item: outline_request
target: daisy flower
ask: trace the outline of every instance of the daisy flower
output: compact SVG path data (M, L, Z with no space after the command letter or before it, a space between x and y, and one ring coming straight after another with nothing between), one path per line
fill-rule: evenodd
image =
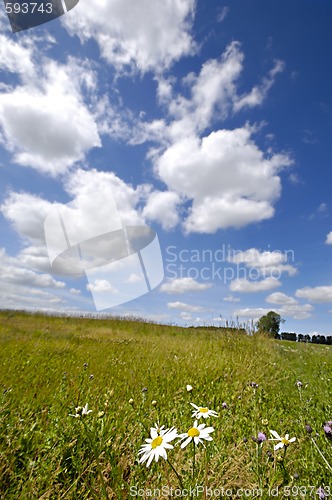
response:
M82 416L84 416L89 414L93 411L92 410L88 410L88 403L83 407L79 407L81 406L76 407L75 410L76 413L73 415L74 414L69 414L69 416L71 416L75 418L79 418Z
M202 417L205 418L207 418L211 416L214 417L218 417L218 413L213 410L208 409L210 408L204 407L200 407L192 403L190 403L195 409L194 411L193 409L192 417L199 419Z
M177 437L178 437L177 430L173 427L169 429L164 429L164 426L157 428L150 428L150 438L145 439L147 444L142 445L138 453L143 456L140 457L139 463L143 463L147 460L147 468L151 463L154 458L157 463L160 456L166 460L167 460L167 454L166 449L171 449L174 447L169 443Z
M215 431L213 427L206 427L206 424L200 424L199 426L196 420L193 427L189 429L186 433L179 434L180 441L179 442L183 441L180 448L183 448L189 444L189 442L193 440L196 445L202 443L203 445L203 440L212 441L212 437L209 434Z
M273 441L279 441L279 443L274 446L274 450L283 449L281 448L286 447L291 443L292 443L296 441L296 437L289 439L289 434L286 434L285 437L281 437L276 431L272 430L270 430L270 433L275 437L268 440Z

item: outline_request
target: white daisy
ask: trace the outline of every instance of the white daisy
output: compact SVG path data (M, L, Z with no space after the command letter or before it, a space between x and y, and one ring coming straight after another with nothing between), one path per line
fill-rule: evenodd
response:
M296 441L296 437L289 439L289 434L286 434L285 437L281 437L276 431L272 430L270 430L270 433L275 437L268 440L273 441L279 441L279 443L275 445L274 446L274 450L283 449L281 448L286 447L291 443L292 443Z
M200 407L192 403L190 403L195 409L192 414L192 417L199 419L202 417L205 418L207 418L211 416L214 417L218 417L218 413L206 407Z
M146 466L148 467L151 463L154 458L157 463L160 456L166 460L167 460L167 456L166 449L171 449L174 447L169 443L177 437L178 437L177 430L173 427L169 429L164 429L164 426L160 427L156 428L150 428L150 435L152 437L145 440L147 444L142 445L138 453L142 455L139 461L141 463L147 462Z
M206 427L206 424L200 424L199 426L196 420L193 427L189 429L186 433L183 433L178 436L180 438L180 442L183 441L180 448L183 448L189 444L189 442L193 440L196 445L202 443L203 445L203 440L212 441L212 437L209 434L215 431L213 427Z
M77 412L73 415L74 414L69 414L69 416L71 416L75 418L79 418L82 416L84 416L89 414L93 411L92 410L88 410L88 403L83 407L79 406L75 408L75 412Z

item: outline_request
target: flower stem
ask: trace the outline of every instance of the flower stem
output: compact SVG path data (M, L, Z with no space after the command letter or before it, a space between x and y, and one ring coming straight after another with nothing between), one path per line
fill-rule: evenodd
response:
M327 461L322 452L321 452L314 439L311 436L311 441L312 441L315 447L324 461L327 467L330 471L331 472L332 472L332 468L328 462Z
M195 453L196 449L195 445L195 441L193 439L193 465L192 474L192 478L194 481L195 469Z
M183 490L184 488L181 478L176 470L169 460L168 458L167 461L167 462L175 474L179 482L181 489Z

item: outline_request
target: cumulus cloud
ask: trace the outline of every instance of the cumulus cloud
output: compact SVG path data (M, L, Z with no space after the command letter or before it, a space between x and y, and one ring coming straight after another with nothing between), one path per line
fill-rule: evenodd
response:
M160 191L153 191L149 197L141 214L147 219L153 221L159 221L164 229L172 229L178 224L179 220L178 206L181 204L180 197L177 193L169 191L162 192Z
M3 308L23 308L30 307L48 309L52 305L61 304L63 301L56 293L65 288L65 283L55 279L49 274L36 272L29 268L17 257L12 257L7 254L5 248L0 249L0 277L2 285L0 291L0 306Z
M243 309L238 309L234 311L234 315L237 317L249 320L257 320L264 315L266 315L269 311L268 309L262 308L241 308Z
M79 77L79 71L75 72L70 64L62 65L46 59L41 74L36 73L35 78L25 84L0 92L0 127L2 131L4 146L12 153L14 162L24 166L28 166L53 176L63 173L76 162L83 159L86 152L94 147L99 147L101 143L96 122L83 100L81 90L82 78L88 86L89 80L87 75ZM93 78L89 79L91 86Z
M200 283L193 279L189 277L185 277L183 278L179 278L171 279L162 284L159 291L171 294L181 294L189 292L197 292L206 290L212 286L212 284L206 283Z
M223 301L228 302L240 302L240 299L231 295L229 295L225 297L224 296Z
M328 244L332 244L332 231L328 233L326 239L325 243Z
M297 289L295 293L296 297L303 298L315 303L327 303L332 302L332 286L319 286L315 287L306 287Z
M268 277L264 279L259 281L250 281L246 278L242 278L236 279L232 281L229 287L232 292L248 293L252 293L265 291L281 286L281 282L277 279L272 277Z
M228 258L228 261L235 264L245 264L246 267L256 269L259 273L259 274L264 276L272 274L273 275L279 275L284 272L288 273L289 276L293 276L297 273L297 269L292 264L288 264L288 260L294 261L294 255L293 251L264 251L262 252L255 248L251 248L244 251L235 251L231 253Z
M187 211L183 223L184 232L212 233L230 227L240 228L248 224L269 219L274 215L274 204L281 192L280 170L292 164L292 159L285 153L264 153L253 140L257 127L247 125L231 130L221 129L205 134L206 129L214 125L217 120L224 120L230 114L238 111L235 104L239 102L237 83L243 69L244 55L238 42L231 42L219 59L212 59L204 63L198 74L191 73L186 76L182 83L186 88L186 92L175 94L174 90L175 84L173 80L161 77L157 78L159 103L167 109L169 121L159 119L143 125L136 139L143 141L149 138L160 144L151 150L149 158L153 161L155 175L164 182L170 192L179 194L182 199L187 202ZM281 63L277 63L267 78L260 96L253 105L260 105L266 97L276 75L282 68Z
M48 214L55 208L59 207L61 204L54 204L38 196L22 192L11 192L0 207L1 211L4 216L13 226L16 231L22 238L35 244L45 244L44 231L44 221ZM35 248L35 254L41 252ZM32 251L31 249L30 254L31 256Z
M178 301L174 302L169 302L166 306L170 309L179 309L183 311L192 312L200 312L206 310L201 306L197 306L185 303Z
M167 149L157 161L156 168L158 175L171 190L193 200L192 207L184 225L187 232L203 232L212 233L221 228L238 227L272 217L274 213L273 202L280 196L281 184L277 172L290 161L283 155L275 155L267 159L252 140L250 127L240 129L230 130L219 130L202 139L196 137L186 138L178 141Z
M2 34L0 36L0 69L13 73L18 73L25 77L32 76L34 69L34 64L32 60L33 54L32 47L23 38L22 43L16 43L13 39L9 38Z
M96 279L93 283L89 283L86 288L92 292L108 292L113 294L117 294L117 290L109 281L100 279Z
M185 55L192 53L195 49L195 45L191 36L191 29L193 22L195 7L195 0L165 0L161 2L151 2L147 0L138 0L134 2L127 0L110 0L103 2L96 0L91 0L87 3L80 2L73 11L60 19L71 35L78 35L82 43L92 38L96 41L103 57L120 71L126 68L137 69L142 72L151 71L160 71L171 66L176 61Z
M46 246L45 235L45 220L54 213L60 213L70 239L69 243L73 246L80 241L87 240L114 230L114 236L108 240L92 240L91 244L86 243L81 249L81 258L73 251L59 260L56 268L52 268L52 272L66 275L77 276L81 275L86 265L90 267L95 263L105 263L105 257L110 262L112 251L119 259L124 257L123 253L126 246L122 230L122 226L145 226L145 221L136 206L146 195L144 186L140 186L136 189L123 181L112 172L103 172L92 169L88 171L78 169L65 177L64 188L73 200L70 204L58 203L53 203L38 196L23 192L19 193L10 192L0 208L3 215L12 225L24 243L24 247L18 255L23 264L39 271L50 272L51 268L48 251L50 245Z
M271 294L266 298L267 303L268 302L274 304L284 305L288 306L292 306L298 304L298 301L292 297L289 296L281 292L276 292Z
M313 309L313 308L310 304L296 305L288 304L290 305L284 305L282 308L278 309L278 313L282 316L290 317L297 320L303 320L308 318L311 317L311 313Z

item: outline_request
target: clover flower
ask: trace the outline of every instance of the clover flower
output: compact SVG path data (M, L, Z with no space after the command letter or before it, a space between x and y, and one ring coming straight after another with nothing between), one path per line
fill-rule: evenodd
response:
M270 430L270 433L275 437L268 440L273 441L279 441L279 443L275 445L274 446L274 450L282 449L284 447L288 447L289 444L294 442L296 441L296 437L289 439L289 434L286 434L285 437L281 437L276 431L272 430Z
M204 407L200 407L192 403L190 403L195 409L192 413L192 417L195 418L200 419L201 417L206 418L211 417L209 416L218 417L218 413L213 410L208 409L210 408Z
M179 442L183 441L181 445L181 449L188 445L190 441L194 441L195 445L202 443L204 447L203 440L212 441L212 437L209 434L215 431L213 427L206 427L206 424L200 424L199 426L196 420L193 427L186 432L179 435L180 440Z
M193 387L189 384L187 384L186 388L187 392L191 392L193 389Z
M139 460L139 463L143 463L147 460L146 467L148 467L154 459L157 463L160 456L166 460L167 460L167 454L166 449L171 449L174 447L169 443L177 437L178 437L177 430L173 427L169 429L164 429L164 426L159 428L160 433L159 434L155 428L150 428L150 438L145 439L147 444L142 445L138 453L140 455L142 455Z

